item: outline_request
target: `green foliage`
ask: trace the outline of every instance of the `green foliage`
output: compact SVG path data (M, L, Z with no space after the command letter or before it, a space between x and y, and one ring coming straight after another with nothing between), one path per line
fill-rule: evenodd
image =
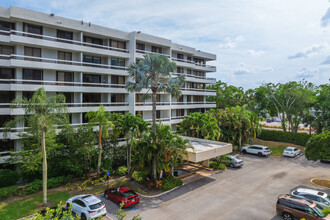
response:
M22 189L22 195L27 195L31 194L36 193L42 189L42 180L37 179L32 182L27 186ZM71 180L72 178L72 176L58 176L60 177L52 178L48 179L47 184L47 188L55 188L65 184Z
M120 166L117 170L117 172L116 172L119 176L123 176L127 174L128 172L128 168L125 166Z
M124 219L128 213L129 212L125 212L123 209L123 207L124 203L120 203L120 207L119 208L115 213L118 219L120 220L124 220Z
M165 178L163 183L161 189L165 191L170 190L178 186L181 186L183 183L181 179L176 178L172 176L168 176L170 177Z
M274 146L268 148L271 150L272 154L272 155L277 156L281 156L283 155L283 151L287 148L287 146L282 145L278 146Z
M178 125L178 133L179 133L185 136L200 138L212 140L219 140L220 136L220 129L215 118L208 114L204 113L194 112L196 113L192 113L184 118L182 122Z
M75 220L79 220L81 219L80 215L75 215L74 217L74 214L72 210L72 206L68 207L68 209L67 210L63 210L61 206L62 206L62 202L60 202L57 206L56 208L47 208L41 213L39 212L36 216L31 219L34 220L40 220L57 219L61 219L66 220L64 219Z
M14 171L7 169L1 169L0 172L0 188L3 187L11 186L12 185L16 185L17 182L19 177L18 173Z
M325 160L329 160L330 158L330 131L326 131L322 133L317 135L312 136L309 140L306 147L305 151L305 155L308 160L312 160L315 161L321 159Z
M315 119L312 123L312 126L316 129L317 133L320 133L326 130L330 130L330 84L323 84L318 87L316 96L316 100L313 107L314 107L315 111Z
M137 182L142 183L146 176L144 172L140 171L134 171L132 175L132 178Z
M330 214L330 206L325 207L322 211L322 213L326 215L326 214Z
M262 129L261 133L258 138L263 139L261 140L275 141L282 142L286 142L302 146L306 146L307 143L310 137L307 133L298 133L288 132L278 131L274 130Z
M0 200L4 200L4 199L8 198L16 193L18 189L18 186L15 185L13 186L4 187L0 188Z
M224 170L226 169L226 165L225 164L220 162L216 160L214 161L210 161L209 164L210 167L217 170Z

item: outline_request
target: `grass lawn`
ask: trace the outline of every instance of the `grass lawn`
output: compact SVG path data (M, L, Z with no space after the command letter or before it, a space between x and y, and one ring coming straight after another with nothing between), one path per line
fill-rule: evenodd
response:
M289 146L294 147L296 147L301 150L302 153L304 153L305 148L299 145L292 144L290 143L280 142L270 141L266 141L255 138L248 144L255 145L263 145L269 147L272 152L275 153L272 155L277 156L281 156L283 152L284 149Z
M43 209L42 202L42 192L31 195L16 199L7 203L0 203L0 220L9 220L16 219L28 216L38 212ZM51 206L55 206L62 201L62 204L65 204L66 200L73 196L81 194L92 194L97 195L103 193L107 187L107 185L102 185L100 186L88 187L83 191L79 191L75 190L66 192L64 188L59 188L48 191L48 200L51 204ZM135 186L127 179L121 179L123 180L114 181L109 183L108 187L116 187L126 185L130 187L135 191L142 194L147 195L147 193L141 189ZM61 189L62 191L58 190Z
M312 182L317 185L325 187L330 188L330 180L320 179L313 179Z

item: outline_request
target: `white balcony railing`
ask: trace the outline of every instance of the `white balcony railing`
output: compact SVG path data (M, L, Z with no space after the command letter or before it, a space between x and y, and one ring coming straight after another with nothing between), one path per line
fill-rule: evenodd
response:
M157 52L155 52L144 50L136 49L137 54L138 53L147 54L153 54ZM170 55L162 53L158 53L165 56L169 58L170 58Z
M207 65L203 63L198 63L191 60L188 60L176 58L172 58L173 61L183 62L193 64L197 66L201 66L213 69L217 68L216 67L211 65Z
M172 75L177 76L184 75L186 77L191 77L201 79L212 80L216 80L216 78L211 78L204 76L199 76L191 74L176 73L172 73Z
M207 89L203 89L189 88L181 88L182 91L192 91L207 92L216 92L216 90Z
M152 102L136 102L136 104L134 105L139 106L152 106ZM156 105L170 105L170 102L156 102Z
M204 102L200 101L202 102L173 102L170 104L175 105L199 105L204 104L202 105L207 104L216 104L216 102Z
M27 84L32 85L30 84L37 85L50 85L55 86L53 85L62 86L73 86L92 87L98 87L117 88L125 88L125 84L119 84L101 83L97 83L77 82L57 81L32 80L18 79L0 79L0 84Z
M172 115L171 120L175 120L182 119L186 116L173 116Z
M157 118L156 121L169 121L172 119L170 118ZM143 119L147 122L152 122L152 119Z
M130 104L127 102L110 102L112 103L106 102L100 102L90 103L84 102L86 103L66 103L64 104L68 107L98 107L101 105L106 106L104 107L122 106L127 106ZM4 103L0 103L0 108L23 108L21 107L25 105L23 104L18 104Z
M121 52L128 53L130 52L126 49L119 48L96 44L80 41L67 39L50 36L45 35L41 35L27 32L18 31L14 30L8 31L0 30L0 34L3 35L16 35L26 37L35 38L52 41L56 41L58 42L72 44L76 45L85 46L102 49L116 51Z
M100 68L115 69L123 70L127 70L127 67L121 66L117 66L104 64L92 63L76 61L62 60L49 58L37 57L30 56L20 55L13 54L9 55L0 54L0 59L5 59L12 60L10 59L23 60L39 62L42 62L60 64L74 65L81 66L87 66Z

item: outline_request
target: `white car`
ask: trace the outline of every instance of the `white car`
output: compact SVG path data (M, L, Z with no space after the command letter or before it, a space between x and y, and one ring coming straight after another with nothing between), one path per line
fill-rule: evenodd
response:
M301 152L298 148L294 147L287 147L283 152L283 156L294 157L300 154Z
M319 205L323 208L329 206L330 206L330 195L327 194L327 193L311 189L303 188L299 188L291 192L291 193L293 196L313 201Z
M106 207L104 203L97 197L93 195L79 195L71 198L67 200L66 205L67 203L67 207L72 204L72 211L76 214L80 215L82 220L93 219L101 216L105 216L106 214Z
M247 153L255 154L259 156L266 156L271 154L271 152L269 148L265 146L259 145L253 145L249 146L246 146L242 147L242 153L246 154Z

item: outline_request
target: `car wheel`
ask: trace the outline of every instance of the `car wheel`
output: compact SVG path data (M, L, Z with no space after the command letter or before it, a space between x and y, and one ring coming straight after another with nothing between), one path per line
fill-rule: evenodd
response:
M244 154L248 153L247 152L245 149L241 152Z
M87 218L85 214L83 214L85 213L81 214L81 220L87 220Z
M109 199L107 192L106 194L105 192L104 197L105 199Z
M260 157L264 155L260 152L259 151L257 155Z
M284 213L283 215L283 219L286 220L293 220L293 218L292 214L288 213Z
M234 164L231 163L229 166L232 168L234 168Z

